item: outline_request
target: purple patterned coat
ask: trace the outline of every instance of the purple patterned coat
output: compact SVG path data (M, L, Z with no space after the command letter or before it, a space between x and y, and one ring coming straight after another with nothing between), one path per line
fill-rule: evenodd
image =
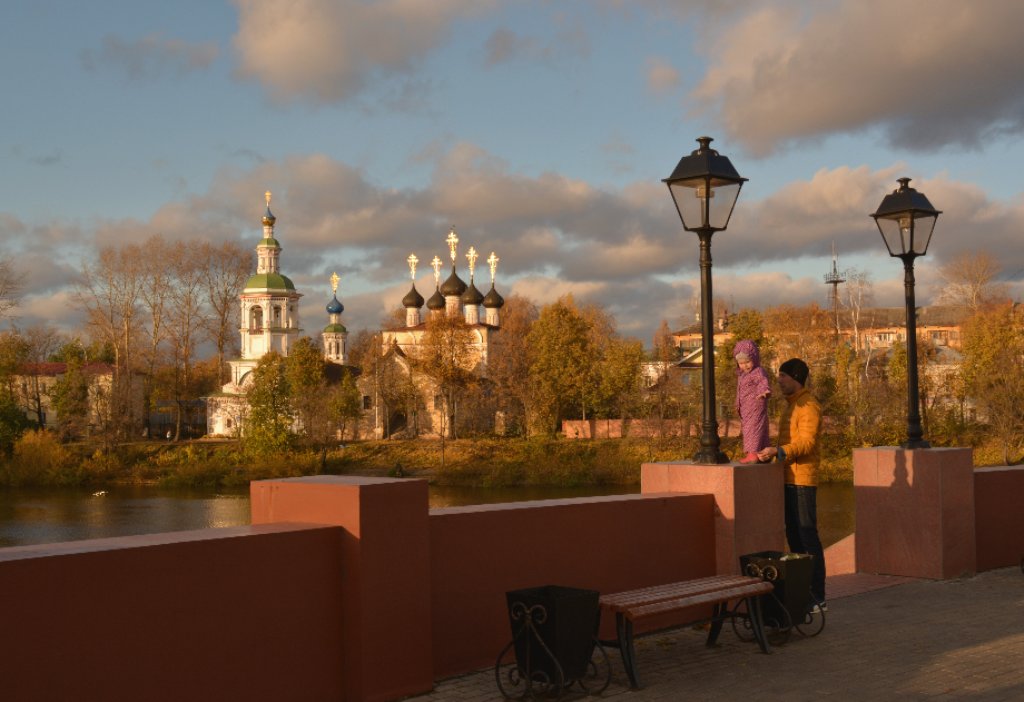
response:
M737 368L737 386L736 411L740 418L744 452L749 454L758 452L769 445L767 398L771 391L767 374L760 364L760 353L756 344L749 340L741 340L734 346L733 355L744 354L753 362L753 368L745 373Z

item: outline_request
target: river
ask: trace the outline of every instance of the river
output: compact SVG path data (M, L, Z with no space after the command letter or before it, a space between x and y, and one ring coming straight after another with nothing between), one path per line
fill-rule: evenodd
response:
M0 547L79 540L128 535L244 525L250 522L249 490L221 491L174 490L150 487L118 487L99 491L8 489L0 490ZM501 488L430 487L430 505L440 507L599 495L633 493L636 489L615 486L574 488L533 487ZM846 484L826 484L819 487L818 496L819 531L826 547L854 531L853 487Z

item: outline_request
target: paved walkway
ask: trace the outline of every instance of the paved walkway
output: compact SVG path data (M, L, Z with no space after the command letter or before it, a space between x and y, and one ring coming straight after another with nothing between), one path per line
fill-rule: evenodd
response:
M645 688L630 692L617 650L609 650L613 682L600 697L632 702L679 700L739 700L750 702L821 700L1019 701L1024 699L1024 574L1016 566L958 580L924 581L847 574L829 579L829 608L825 630L817 637L805 638L797 634L769 655L759 653L756 644L740 642L727 624L715 648L704 647L705 632L690 627L638 640L638 663ZM501 700L491 668L468 675L439 682L433 693L412 698L419 702L444 702ZM588 699L577 688L560 698L565 702Z

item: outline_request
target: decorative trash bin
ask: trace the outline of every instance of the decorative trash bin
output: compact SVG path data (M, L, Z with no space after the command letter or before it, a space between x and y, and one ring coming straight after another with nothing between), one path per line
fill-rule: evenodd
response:
M786 628L803 623L812 603L810 590L813 566L813 556L806 554L786 553L778 551L764 551L740 556L740 567L743 574L761 578L774 584L774 597L765 596L762 601L763 618L766 623L772 623L779 628Z
M530 679L542 676L551 683L559 681L564 685L585 675L595 646L599 620L599 595L598 591L552 585L509 591L506 595L517 663L524 675Z

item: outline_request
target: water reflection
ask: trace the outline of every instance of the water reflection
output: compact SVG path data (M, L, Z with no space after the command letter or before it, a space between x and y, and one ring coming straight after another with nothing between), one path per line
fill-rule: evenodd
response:
M54 490L0 490L0 546L8 546L102 538L117 536L187 530L248 524L250 519L248 490L221 493L141 488L113 488L98 492Z
M96 494L90 491L34 490L0 490L0 547L163 532L244 525L251 521L248 488L231 491L189 491L138 487L134 488L111 488ZM440 507L603 495L636 493L638 489L620 486L564 488L540 487L492 488L448 487L432 486L430 490L430 507ZM839 484L819 485L818 502L820 536L825 547L854 532L855 519L852 486Z

